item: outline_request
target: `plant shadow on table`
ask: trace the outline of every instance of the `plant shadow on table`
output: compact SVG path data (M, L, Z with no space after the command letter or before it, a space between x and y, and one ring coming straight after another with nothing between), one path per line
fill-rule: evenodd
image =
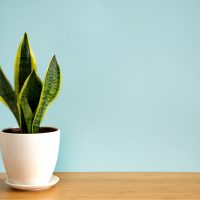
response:
M57 197L59 193L59 182L58 184L54 186L43 190L27 191L19 190L9 187L5 182L5 178L0 178L0 190L1 196L5 197L2 199L7 200L13 200L17 198L18 199L37 199L37 197L41 200L52 200L57 199Z

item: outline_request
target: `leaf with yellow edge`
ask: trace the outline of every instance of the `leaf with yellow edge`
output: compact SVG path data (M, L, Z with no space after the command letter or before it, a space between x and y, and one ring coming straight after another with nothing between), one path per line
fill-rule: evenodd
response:
M36 61L30 45L27 33L24 33L23 37L19 45L15 61L14 70L14 75L15 91L17 95L18 96L25 81L30 74L35 68L36 70Z
M4 99L0 96L0 102L1 102L6 106L9 108L8 104L6 103Z
M22 88L18 98L18 107L22 109L19 110L22 110L20 114L24 114L23 115L26 125L26 129L28 130L22 130L30 133L32 132L32 125L33 115L35 112L39 102L40 98L41 91L42 89L42 85L41 81L36 73L36 72L37 71L33 70L26 80Z
M33 120L32 131L34 133L38 133L40 124L43 118L47 108L53 101L56 97L59 91L61 82L61 76L60 69L55 56L54 55L51 61L47 70L43 84L42 90L38 107L37 107L35 115Z
M0 98L1 102L3 102L11 111L14 115L18 123L19 124L20 124L19 115L17 104L17 99L16 95L12 86L9 82L7 78L3 72L1 66L0 68Z
M25 97L21 99L21 110L23 113L24 118L26 125L26 129L28 130L22 130L23 132L30 133L32 132L32 125L33 113L28 102L27 98Z

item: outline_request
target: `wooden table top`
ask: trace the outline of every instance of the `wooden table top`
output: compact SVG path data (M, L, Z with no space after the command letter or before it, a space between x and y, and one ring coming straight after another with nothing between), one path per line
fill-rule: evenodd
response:
M185 200L196 199L200 200L200 173L147 173L101 173L103 172L95 173L88 172L84 173L74 173L54 173L61 178L60 179L59 183L51 188L41 191L30 192L17 190L9 188L5 183L5 174L0 174L0 200L63 200L112 200L116 199L129 200L156 200L160 199L171 200Z

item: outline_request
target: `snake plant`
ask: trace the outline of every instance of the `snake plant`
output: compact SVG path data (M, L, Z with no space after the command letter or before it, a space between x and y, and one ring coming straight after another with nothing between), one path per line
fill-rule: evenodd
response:
M30 45L29 40L27 33L24 33L23 37L20 43L18 48L14 66L14 88L12 87L0 65L0 101L6 105L11 111L16 119L22 133L39 133L39 128L46 111L48 107L57 96L60 88L61 80L61 74L59 66L56 59L55 54L49 64L43 83L37 73L36 65L36 61Z

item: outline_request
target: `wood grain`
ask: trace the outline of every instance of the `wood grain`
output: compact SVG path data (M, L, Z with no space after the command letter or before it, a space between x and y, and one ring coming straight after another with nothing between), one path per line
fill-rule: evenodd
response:
M5 183L5 174L0 174L0 200L112 200L116 199L129 200L159 200L163 199L168 200L185 200L200 199L200 173L100 173L94 173L89 172L85 173L54 173L60 177L60 182L55 186L47 190L31 192L19 191L8 187Z

